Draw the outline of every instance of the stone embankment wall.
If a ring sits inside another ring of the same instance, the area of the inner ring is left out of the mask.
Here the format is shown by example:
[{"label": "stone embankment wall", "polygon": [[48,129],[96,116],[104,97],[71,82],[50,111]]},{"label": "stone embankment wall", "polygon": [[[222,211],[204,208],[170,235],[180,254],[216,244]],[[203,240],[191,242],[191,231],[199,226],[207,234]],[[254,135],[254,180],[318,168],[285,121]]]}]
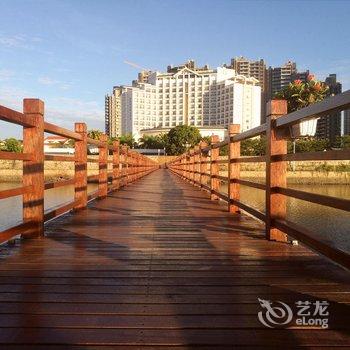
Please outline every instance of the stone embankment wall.
[{"label": "stone embankment wall", "polygon": [[[298,162],[288,162],[287,182],[291,184],[345,184],[350,185],[350,161],[300,161]],[[241,163],[241,178],[252,181],[263,182],[265,181],[265,163]],[[223,176],[227,176],[227,166],[223,165],[220,170],[220,174]]]},{"label": "stone embankment wall", "polygon": [[[288,173],[287,178],[289,183],[302,184],[346,184],[350,185],[350,161],[343,161],[311,162],[288,162]],[[45,175],[46,181],[54,181],[60,179],[66,179],[74,177],[74,162],[65,162],[47,161],[45,164]],[[22,177],[22,161],[10,161],[0,160],[0,182],[20,182]],[[241,178],[250,180],[263,182],[265,177],[265,165],[262,163],[246,163],[241,165]],[[163,164],[177,157],[169,156],[151,156],[150,158],[162,164]],[[98,173],[98,163],[88,163],[88,175],[94,175]],[[221,175],[225,176],[227,173],[227,165],[221,165],[220,170]],[[109,164],[109,167],[111,171],[111,164]]]},{"label": "stone embankment wall", "polygon": [[[74,177],[74,162],[66,162],[50,161],[46,161],[44,171],[46,181],[56,181],[60,179],[68,179]],[[20,182],[22,179],[22,161],[10,161],[0,160],[0,182]],[[88,163],[88,175],[94,175],[98,174],[98,163]]]}]

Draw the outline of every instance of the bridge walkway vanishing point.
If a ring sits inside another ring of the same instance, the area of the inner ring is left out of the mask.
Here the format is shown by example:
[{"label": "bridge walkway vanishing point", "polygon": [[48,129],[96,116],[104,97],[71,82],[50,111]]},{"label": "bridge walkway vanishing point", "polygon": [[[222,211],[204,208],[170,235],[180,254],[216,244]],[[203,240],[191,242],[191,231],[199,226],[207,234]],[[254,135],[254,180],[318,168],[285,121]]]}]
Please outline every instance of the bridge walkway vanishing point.
[{"label": "bridge walkway vanishing point", "polygon": [[[182,180],[168,170],[160,169],[118,191],[110,193],[106,199],[91,201],[87,210],[67,214],[46,224],[46,237],[26,240],[11,248],[1,247],[0,320],[0,347],[5,349],[172,349],[198,349],[266,348],[329,347],[350,347],[349,318],[350,287],[348,273],[339,267],[302,246],[267,241],[264,236],[264,227],[257,221],[247,216],[227,213],[227,207],[209,199],[208,194]],[[291,324],[286,328],[268,328],[258,321],[258,312],[262,310],[257,298],[284,302],[291,306],[297,301],[329,300],[329,329]]]}]

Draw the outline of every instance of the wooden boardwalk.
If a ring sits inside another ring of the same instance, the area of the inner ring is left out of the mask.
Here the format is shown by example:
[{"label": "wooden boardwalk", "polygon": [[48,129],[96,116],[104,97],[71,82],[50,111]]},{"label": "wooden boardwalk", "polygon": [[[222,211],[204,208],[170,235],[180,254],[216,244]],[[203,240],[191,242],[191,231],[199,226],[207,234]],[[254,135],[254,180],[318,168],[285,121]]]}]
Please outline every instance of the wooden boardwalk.
[{"label": "wooden boardwalk", "polygon": [[[248,217],[226,213],[226,207],[208,199],[208,194],[192,186],[166,170],[158,170],[135,183],[109,195],[106,199],[91,202],[88,209],[74,214],[67,214],[46,225],[47,238],[29,240],[12,247],[1,247],[0,282],[0,349],[171,349],[198,349],[266,348],[329,347],[350,347],[350,279],[348,273],[303,247],[265,241],[262,225]],[[287,329],[282,328],[270,329],[260,323],[257,316],[261,309],[257,298],[285,302],[292,306],[297,301],[329,300],[329,329],[292,325]]]}]

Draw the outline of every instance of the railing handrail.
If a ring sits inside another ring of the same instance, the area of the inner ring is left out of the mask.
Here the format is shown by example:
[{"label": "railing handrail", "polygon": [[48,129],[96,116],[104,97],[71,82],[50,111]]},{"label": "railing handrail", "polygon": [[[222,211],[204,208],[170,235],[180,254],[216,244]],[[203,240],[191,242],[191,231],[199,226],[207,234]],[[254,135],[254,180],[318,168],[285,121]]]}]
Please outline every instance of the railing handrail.
[{"label": "railing handrail", "polygon": [[[19,234],[25,237],[43,235],[44,222],[52,219],[72,209],[77,210],[84,209],[88,201],[95,198],[104,198],[109,191],[113,191],[127,185],[148,174],[159,167],[156,162],[145,156],[132,150],[116,141],[112,145],[108,144],[106,135],[102,134],[99,141],[88,137],[86,123],[75,123],[75,131],[44,121],[44,103],[37,99],[24,99],[24,112],[22,113],[0,105],[0,120],[23,126],[23,153],[0,151],[0,159],[23,161],[23,185],[19,187],[0,191],[0,200],[19,195],[23,195],[23,223],[0,232],[0,244]],[[50,155],[44,154],[44,132],[75,140],[75,155]],[[45,182],[44,175],[44,161],[75,162],[74,178],[52,182]],[[69,185],[75,185],[75,197],[73,201],[59,205],[44,213],[44,191],[50,189]],[[96,158],[88,157],[88,144],[96,145],[99,149],[99,153]],[[98,182],[98,190],[92,193],[87,194],[87,184],[90,179]],[[98,175],[88,175],[87,163],[98,163]],[[112,164],[112,169],[108,169],[108,164]],[[111,185],[107,184],[110,179]]]},{"label": "railing handrail", "polygon": [[[268,107],[269,114],[266,123],[243,133],[239,133],[239,125],[231,125],[229,135],[226,140],[219,142],[212,137],[211,146],[202,145],[188,151],[166,164],[176,174],[187,180],[192,184],[210,192],[212,199],[220,199],[226,201],[230,212],[238,212],[240,208],[265,223],[266,235],[267,240],[286,241],[287,234],[299,240],[310,247],[345,267],[350,268],[350,254],[340,250],[308,236],[308,230],[286,220],[286,198],[291,197],[333,208],[350,212],[350,200],[287,188],[286,176],[287,172],[286,161],[295,160],[303,161],[310,160],[350,160],[350,149],[323,151],[291,154],[287,154],[287,136],[286,129],[298,122],[312,117],[326,115],[350,107],[350,90],[295,112],[287,114],[287,101],[277,100],[270,101]],[[240,185],[256,188],[266,192],[265,202],[266,212],[264,213],[240,201],[239,189]],[[266,184],[240,179],[240,164],[248,162],[262,162],[266,164]],[[240,142],[247,139],[266,133],[266,154],[262,156],[240,156]],[[221,176],[217,169],[218,164],[227,163],[228,169],[227,176]],[[226,159],[219,159],[218,154],[219,149],[228,144],[228,155]],[[228,190],[226,194],[219,191],[218,181],[228,181]]]}]

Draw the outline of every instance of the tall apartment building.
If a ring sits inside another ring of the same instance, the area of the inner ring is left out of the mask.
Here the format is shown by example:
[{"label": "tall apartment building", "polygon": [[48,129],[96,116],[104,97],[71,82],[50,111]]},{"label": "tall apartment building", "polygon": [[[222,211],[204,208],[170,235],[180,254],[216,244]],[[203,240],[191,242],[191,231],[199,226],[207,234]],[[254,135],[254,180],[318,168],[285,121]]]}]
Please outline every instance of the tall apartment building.
[{"label": "tall apartment building", "polygon": [[177,66],[173,66],[171,65],[167,66],[167,73],[175,73],[185,68],[191,69],[193,71],[197,72],[206,71],[210,70],[208,65],[206,65],[202,67],[197,67],[195,61],[193,60],[188,60],[187,62],[181,65]]},{"label": "tall apartment building", "polygon": [[164,128],[173,127],[179,125],[208,126],[227,126],[232,123],[240,123],[242,132],[260,124],[261,94],[261,88],[258,84],[258,80],[254,78],[249,78],[242,75],[237,75],[234,70],[223,67],[211,70],[208,66],[198,67],[190,60],[187,64],[175,67],[169,66],[166,73],[153,72],[149,76],[146,83],[139,83],[122,88],[120,97],[121,105],[121,130],[122,134],[131,133],[137,138],[140,134],[140,130],[157,127]]},{"label": "tall apartment building", "polygon": [[156,87],[147,83],[140,83],[136,86],[124,86],[121,97],[121,106],[122,104],[121,112],[122,116],[121,129],[122,134],[132,133],[138,139],[140,135],[140,130],[154,127],[158,125],[159,121],[157,109],[157,98]]},{"label": "tall apartment building", "polygon": [[266,122],[266,103],[274,97],[275,93],[279,92],[291,82],[297,79],[304,81],[306,81],[309,74],[308,70],[301,72],[297,71],[296,63],[291,61],[286,62],[282,67],[269,67],[268,70],[264,59],[254,60],[250,60],[241,56],[231,59],[231,65],[228,67],[235,70],[239,74],[249,77],[253,77],[259,81],[258,85],[262,88],[261,97],[261,123]]},{"label": "tall apartment building", "polygon": [[268,101],[269,95],[269,91],[267,75],[267,70],[266,65],[263,59],[257,60],[250,60],[242,56],[234,58],[231,59],[231,65],[228,67],[235,70],[237,74],[242,75],[248,77],[252,77],[258,80],[257,85],[261,87],[261,123],[264,123],[266,118],[266,104]]},{"label": "tall apartment building", "polygon": [[267,74],[266,65],[263,59],[257,60],[256,61],[247,59],[242,56],[234,58],[231,59],[231,64],[229,68],[231,68],[235,70],[237,74],[243,75],[247,77],[253,77],[259,81],[258,85],[261,86],[262,90],[265,91],[267,87]]},{"label": "tall apartment building", "polygon": [[150,74],[152,73],[152,71],[146,70],[142,70],[142,71],[138,73],[138,77],[137,80],[133,80],[132,82],[132,86],[137,86],[138,83],[146,83]]},{"label": "tall apartment building", "polygon": [[269,67],[268,71],[269,89],[269,98],[273,98],[274,95],[285,87],[294,80],[293,78],[297,73],[296,63],[291,61],[287,61],[283,66],[279,67]]},{"label": "tall apartment building", "polygon": [[309,74],[310,76],[310,72],[311,71],[307,70],[303,72],[298,72],[298,71],[293,74],[292,73],[291,81],[293,82],[295,80],[300,80],[304,82],[306,82],[308,78]]},{"label": "tall apartment building", "polygon": [[[341,112],[336,112],[338,113],[333,113],[327,116],[321,117],[317,122],[316,136],[322,138],[329,139],[333,144],[337,137],[341,135]],[[325,84],[327,84],[329,88],[329,96],[333,96],[342,92],[342,87],[341,83],[337,82],[336,74],[330,74],[325,80]]]},{"label": "tall apartment building", "polygon": [[123,88],[119,86],[114,86],[113,90],[111,95],[105,95],[105,133],[111,137],[117,137],[121,135],[121,96]]}]

